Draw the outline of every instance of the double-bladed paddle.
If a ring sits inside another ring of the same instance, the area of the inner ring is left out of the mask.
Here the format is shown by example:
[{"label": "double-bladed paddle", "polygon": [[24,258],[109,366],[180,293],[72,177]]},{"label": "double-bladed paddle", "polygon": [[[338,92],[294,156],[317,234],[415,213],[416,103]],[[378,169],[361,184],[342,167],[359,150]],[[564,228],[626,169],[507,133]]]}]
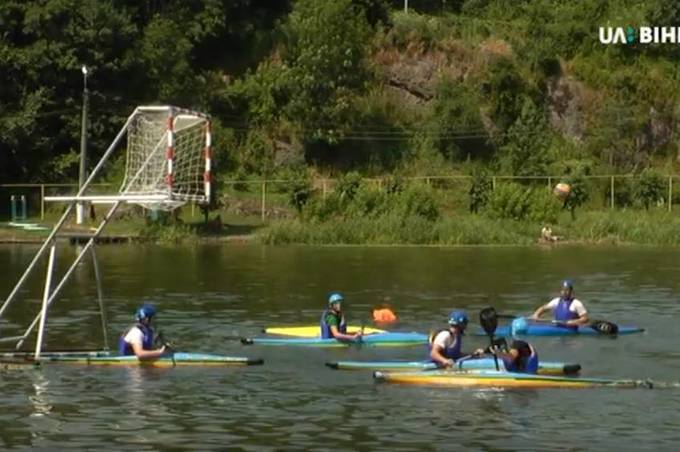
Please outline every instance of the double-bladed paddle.
[{"label": "double-bladed paddle", "polygon": [[[493,351],[495,345],[494,338],[494,334],[496,329],[498,325],[498,315],[496,311],[493,307],[488,307],[481,310],[479,314],[479,320],[482,327],[486,333],[489,338],[490,342],[490,346]],[[499,371],[498,359],[495,353],[494,355],[494,362],[496,371]]]}]

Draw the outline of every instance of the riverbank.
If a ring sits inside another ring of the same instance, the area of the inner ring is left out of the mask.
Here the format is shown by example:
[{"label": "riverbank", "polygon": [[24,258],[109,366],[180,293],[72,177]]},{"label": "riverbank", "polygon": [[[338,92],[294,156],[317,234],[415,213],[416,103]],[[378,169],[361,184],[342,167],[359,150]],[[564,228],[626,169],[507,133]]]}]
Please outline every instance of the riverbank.
[{"label": "riverbank", "polygon": [[[467,245],[527,245],[582,244],[680,246],[680,214],[659,210],[645,211],[638,210],[581,212],[574,221],[565,212],[551,228],[558,241],[549,243],[539,240],[541,230],[544,225],[535,222],[488,218],[482,215],[458,215],[430,221],[416,216],[401,217],[392,214],[377,218],[352,217],[339,221],[316,222],[297,219],[284,219],[272,220],[263,225],[253,220],[242,219],[233,223],[205,224],[199,221],[168,225],[142,226],[138,220],[122,220],[100,237],[102,242],[140,242],[163,243],[203,242],[283,244],[338,245],[435,245],[444,246]],[[2,225],[0,229],[0,243],[42,243],[50,230],[28,230]],[[74,240],[81,236],[86,238],[91,232],[88,227],[70,227],[60,239]]]}]

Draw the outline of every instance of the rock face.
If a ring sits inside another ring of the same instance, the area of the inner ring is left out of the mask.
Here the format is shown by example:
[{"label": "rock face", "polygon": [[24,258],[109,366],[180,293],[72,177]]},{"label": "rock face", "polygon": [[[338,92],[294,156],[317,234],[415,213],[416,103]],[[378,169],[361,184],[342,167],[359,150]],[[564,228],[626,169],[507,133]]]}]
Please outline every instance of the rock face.
[{"label": "rock face", "polygon": [[548,91],[548,106],[550,123],[553,128],[558,131],[564,136],[576,142],[582,142],[585,135],[584,98],[585,89],[581,83],[569,76],[560,75],[549,80],[547,85]]}]

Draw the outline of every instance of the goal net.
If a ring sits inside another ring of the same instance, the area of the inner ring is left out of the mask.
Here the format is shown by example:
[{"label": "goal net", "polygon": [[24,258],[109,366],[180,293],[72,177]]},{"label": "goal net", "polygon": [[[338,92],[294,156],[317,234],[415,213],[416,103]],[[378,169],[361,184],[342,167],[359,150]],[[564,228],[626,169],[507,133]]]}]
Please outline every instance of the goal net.
[{"label": "goal net", "polygon": [[137,199],[135,203],[151,209],[172,210],[190,201],[202,204],[210,203],[210,153],[211,143],[210,124],[208,118],[202,114],[172,107],[138,107],[131,119],[127,128],[127,150],[125,176],[120,191],[121,195]]}]

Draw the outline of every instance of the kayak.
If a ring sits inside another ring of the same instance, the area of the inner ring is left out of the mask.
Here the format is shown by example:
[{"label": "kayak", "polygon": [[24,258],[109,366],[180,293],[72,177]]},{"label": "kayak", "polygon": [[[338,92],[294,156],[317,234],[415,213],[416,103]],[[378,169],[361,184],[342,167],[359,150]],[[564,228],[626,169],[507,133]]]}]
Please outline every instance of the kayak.
[{"label": "kayak", "polygon": [[20,362],[29,363],[47,363],[89,365],[122,366],[169,367],[184,366],[236,366],[259,365],[263,364],[263,360],[243,357],[237,357],[199,353],[174,352],[154,359],[140,360],[135,356],[123,356],[110,354],[88,353],[53,353],[42,354],[37,362],[32,355],[27,355],[22,358],[18,356],[14,357],[0,357],[0,361],[15,364]]},{"label": "kayak", "polygon": [[[576,335],[603,336],[614,337],[611,335],[605,335],[588,326],[582,326],[575,330],[558,325],[548,324],[530,324],[520,332],[515,331],[515,335],[534,336],[567,336]],[[644,329],[636,326],[619,326],[617,335],[639,333],[644,332]],[[505,337],[513,336],[513,331],[511,326],[500,326],[494,331],[494,336]],[[473,333],[477,336],[487,336],[486,331],[479,329]]]},{"label": "kayak", "polygon": [[290,338],[268,337],[242,338],[241,342],[246,345],[264,345],[287,346],[329,347],[346,347],[351,345],[362,346],[411,346],[427,344],[428,340],[428,336],[424,334],[413,332],[386,332],[362,336],[360,340],[356,341],[343,341],[332,338],[327,339],[315,338]]},{"label": "kayak", "polygon": [[483,387],[506,388],[578,388],[601,387],[618,387],[623,388],[652,387],[653,383],[649,381],[639,380],[618,380],[598,378],[589,378],[526,374],[491,370],[459,371],[435,370],[427,372],[409,372],[387,373],[379,371],[374,372],[374,380],[381,382],[411,385],[459,387]]},{"label": "kayak", "polygon": [[[314,338],[320,336],[320,325],[314,326],[283,327],[268,327],[263,330],[263,333],[277,335]],[[383,333],[387,331],[381,329],[368,327],[364,327],[363,330],[364,334]],[[347,326],[347,332],[350,334],[361,331],[362,327],[354,325]]]},{"label": "kayak", "polygon": [[[345,361],[327,362],[325,365],[333,369],[344,370],[434,370],[439,368],[435,363],[429,360],[422,361]],[[538,373],[542,375],[562,375],[577,374],[581,369],[581,364],[568,364],[560,362],[540,362],[539,365]],[[495,363],[493,358],[481,358],[477,359],[468,359],[457,362],[454,369],[461,370],[487,369],[491,370],[495,369]],[[499,359],[499,365],[503,366],[502,362]]]}]

